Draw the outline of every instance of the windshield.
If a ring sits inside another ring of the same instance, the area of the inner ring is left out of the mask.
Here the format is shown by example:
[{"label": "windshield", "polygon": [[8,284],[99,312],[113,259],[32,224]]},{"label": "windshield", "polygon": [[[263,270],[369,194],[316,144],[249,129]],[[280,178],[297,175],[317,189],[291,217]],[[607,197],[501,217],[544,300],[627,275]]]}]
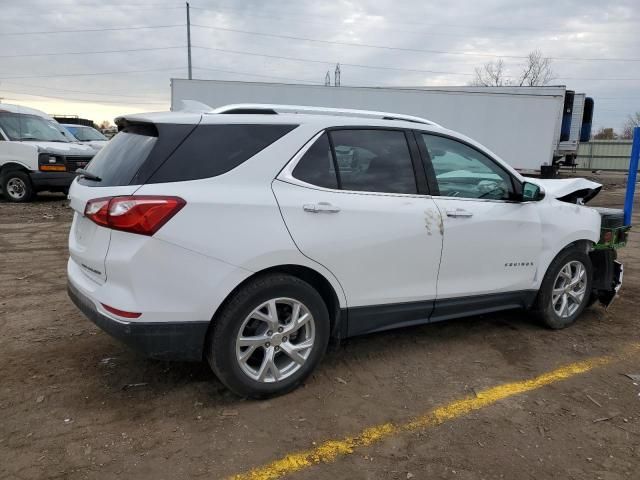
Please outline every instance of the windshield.
[{"label": "windshield", "polygon": [[34,115],[26,114],[8,113],[4,112],[0,114],[0,127],[11,141],[39,141],[62,142],[68,143],[69,141],[60,131],[59,127],[53,121]]},{"label": "windshield", "polygon": [[103,134],[91,127],[81,126],[66,126],[78,140],[83,141],[90,141],[99,140],[104,141],[108,140]]}]

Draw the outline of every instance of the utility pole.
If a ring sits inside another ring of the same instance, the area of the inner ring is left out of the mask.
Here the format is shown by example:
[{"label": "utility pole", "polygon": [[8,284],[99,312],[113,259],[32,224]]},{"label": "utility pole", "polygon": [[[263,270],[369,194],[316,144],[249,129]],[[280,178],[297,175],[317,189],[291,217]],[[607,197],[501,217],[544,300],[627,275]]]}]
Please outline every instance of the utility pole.
[{"label": "utility pole", "polygon": [[187,37],[188,59],[188,79],[191,80],[192,78],[192,68],[191,49],[191,45],[190,22],[190,6],[188,2],[186,2],[186,6],[187,28]]},{"label": "utility pole", "polygon": [[337,63],[335,68],[334,77],[334,86],[340,86],[341,80],[340,78],[341,76],[340,64],[338,63]]},{"label": "utility pole", "polygon": [[330,86],[331,84],[331,80],[329,71],[328,69],[326,73],[324,85],[326,86]]}]

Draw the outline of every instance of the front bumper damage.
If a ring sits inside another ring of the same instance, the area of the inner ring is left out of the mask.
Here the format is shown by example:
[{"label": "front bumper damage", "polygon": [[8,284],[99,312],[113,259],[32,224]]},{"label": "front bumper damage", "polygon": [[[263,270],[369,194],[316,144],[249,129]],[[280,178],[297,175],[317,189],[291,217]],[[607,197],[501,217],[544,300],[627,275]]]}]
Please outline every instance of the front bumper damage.
[{"label": "front bumper damage", "polygon": [[593,267],[593,293],[599,302],[606,307],[610,306],[613,301],[616,297],[621,287],[623,278],[623,264],[617,261],[617,253],[615,249],[598,249],[592,251],[590,255]]},{"label": "front bumper damage", "polygon": [[623,273],[623,264],[617,261],[614,261],[614,269],[613,288],[609,290],[603,290],[599,292],[598,298],[601,304],[603,304],[606,308],[610,306],[613,301],[617,296],[620,289],[622,285]]}]

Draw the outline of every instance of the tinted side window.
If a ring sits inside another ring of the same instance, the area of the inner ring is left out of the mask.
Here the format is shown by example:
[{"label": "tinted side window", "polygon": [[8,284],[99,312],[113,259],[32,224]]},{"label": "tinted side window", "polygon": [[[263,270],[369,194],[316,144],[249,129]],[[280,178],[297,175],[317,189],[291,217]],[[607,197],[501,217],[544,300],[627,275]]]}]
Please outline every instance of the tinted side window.
[{"label": "tinted side window", "polygon": [[100,183],[83,177],[79,178],[80,183],[90,186],[117,186],[128,185],[138,170],[148,157],[158,139],[157,132],[153,127],[145,128],[140,127],[127,129],[118,133],[95,155],[86,168],[90,172],[101,178]]},{"label": "tinted side window", "polygon": [[294,129],[297,125],[230,125],[199,125],[150,178],[149,183],[176,182],[206,178],[215,177],[235,168]]},{"label": "tinted side window", "polygon": [[436,174],[436,180],[441,196],[469,198],[504,199],[512,198],[513,192],[512,180],[509,174],[491,159],[477,150],[455,140],[449,138],[426,134],[421,134]]},{"label": "tinted side window", "polygon": [[292,173],[295,178],[311,184],[327,188],[338,189],[338,184],[329,142],[326,133],[319,137],[316,141],[307,151],[298,163]]},{"label": "tinted side window", "polygon": [[340,183],[342,190],[367,191],[374,192],[416,194],[417,189],[413,167],[409,149],[404,132],[393,130],[335,130],[330,133],[335,151]]}]

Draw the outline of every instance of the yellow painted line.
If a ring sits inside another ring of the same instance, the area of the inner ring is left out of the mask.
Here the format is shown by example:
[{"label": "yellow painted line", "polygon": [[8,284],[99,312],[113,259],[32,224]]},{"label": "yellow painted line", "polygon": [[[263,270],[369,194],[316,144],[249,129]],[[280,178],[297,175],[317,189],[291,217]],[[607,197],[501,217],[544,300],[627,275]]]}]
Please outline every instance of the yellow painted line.
[{"label": "yellow painted line", "polygon": [[436,408],[403,424],[386,423],[368,428],[355,436],[334,440],[328,440],[314,448],[287,455],[270,463],[230,477],[234,480],[267,480],[276,479],[318,464],[334,462],[340,457],[352,454],[355,449],[371,445],[395,434],[433,427],[491,405],[501,400],[523,393],[539,389],[543,387],[590,371],[595,368],[603,366],[640,349],[640,344],[634,344],[626,352],[615,358],[607,356],[594,358],[570,364],[530,379],[498,385],[479,392],[473,397],[469,396]]}]

